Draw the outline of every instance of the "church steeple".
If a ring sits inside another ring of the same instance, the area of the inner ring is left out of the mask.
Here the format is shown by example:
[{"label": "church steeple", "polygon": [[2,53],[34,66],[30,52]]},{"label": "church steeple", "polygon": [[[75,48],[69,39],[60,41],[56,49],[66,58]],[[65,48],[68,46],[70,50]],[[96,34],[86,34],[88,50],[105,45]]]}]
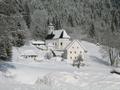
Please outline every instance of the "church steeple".
[{"label": "church steeple", "polygon": [[51,22],[48,27],[48,34],[51,34],[54,30],[54,26]]}]

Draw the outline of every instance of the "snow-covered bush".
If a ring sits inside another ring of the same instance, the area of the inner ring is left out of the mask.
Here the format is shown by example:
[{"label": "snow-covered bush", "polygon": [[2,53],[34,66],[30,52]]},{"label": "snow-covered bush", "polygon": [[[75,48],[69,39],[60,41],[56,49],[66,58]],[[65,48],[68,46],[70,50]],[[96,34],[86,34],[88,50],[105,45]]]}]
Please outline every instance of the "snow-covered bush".
[{"label": "snow-covered bush", "polygon": [[79,55],[77,60],[74,60],[73,65],[74,66],[78,66],[76,67],[80,68],[80,66],[84,66],[83,60],[84,61],[82,57],[82,55]]},{"label": "snow-covered bush", "polygon": [[47,59],[51,59],[53,56],[52,52],[47,52],[45,55],[46,60]]}]

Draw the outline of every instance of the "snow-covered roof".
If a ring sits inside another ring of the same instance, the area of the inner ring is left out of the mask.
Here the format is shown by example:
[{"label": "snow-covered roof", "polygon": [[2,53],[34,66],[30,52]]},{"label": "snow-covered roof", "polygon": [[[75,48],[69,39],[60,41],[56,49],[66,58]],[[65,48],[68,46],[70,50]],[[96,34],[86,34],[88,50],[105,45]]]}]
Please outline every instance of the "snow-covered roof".
[{"label": "snow-covered roof", "polygon": [[37,51],[38,49],[33,45],[25,45],[19,48],[19,50],[20,48],[23,53],[25,50],[33,50]]},{"label": "snow-covered roof", "polygon": [[54,52],[56,56],[63,56],[61,55],[65,52],[61,51],[52,51]]},{"label": "snow-covered roof", "polygon": [[37,53],[35,51],[31,50],[25,50],[22,55],[37,55]]},{"label": "snow-covered roof", "polygon": [[65,49],[67,50],[68,49],[76,42],[78,42],[81,47],[82,49],[83,47],[83,49],[86,53],[86,50],[81,44],[79,40],[73,40],[73,41],[69,43]]},{"label": "snow-covered roof", "polygon": [[40,50],[35,47],[34,45],[25,45],[21,47],[20,46],[19,51],[20,55],[29,55],[30,53],[34,55],[35,54],[36,55]]},{"label": "snow-covered roof", "polygon": [[49,44],[46,46],[53,47],[55,46],[51,43],[47,43]]},{"label": "snow-covered roof", "polygon": [[54,30],[51,34],[47,35],[46,39],[52,39],[65,38],[70,38],[70,36],[66,33],[67,32],[63,29],[59,30]]},{"label": "snow-covered roof", "polygon": [[32,40],[31,43],[34,44],[45,44],[45,42],[40,40]]},{"label": "snow-covered roof", "polygon": [[45,50],[43,49],[47,49],[47,46],[43,45],[39,45],[41,46],[37,46],[37,48]]}]

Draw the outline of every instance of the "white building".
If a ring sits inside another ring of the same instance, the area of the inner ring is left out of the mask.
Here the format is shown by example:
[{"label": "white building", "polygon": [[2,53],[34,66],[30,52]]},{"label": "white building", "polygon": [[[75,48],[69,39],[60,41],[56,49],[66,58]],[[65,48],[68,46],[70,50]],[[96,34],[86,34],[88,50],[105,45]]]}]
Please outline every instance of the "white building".
[{"label": "white building", "polygon": [[64,29],[58,30],[54,30],[54,26],[52,25],[50,25],[49,28],[48,34],[46,38],[46,41],[45,42],[47,46],[52,45],[53,49],[56,50],[64,50],[66,46],[70,43],[70,37],[66,32]]},{"label": "white building", "polygon": [[31,43],[36,46],[45,45],[45,42],[40,40],[32,40]]},{"label": "white building", "polygon": [[45,40],[46,46],[50,47],[49,46],[49,45],[53,46],[49,48],[55,52],[57,51],[62,52],[60,51],[64,52],[62,56],[70,61],[67,62],[73,63],[74,60],[77,60],[80,55],[82,55],[82,58],[85,59],[85,50],[78,40],[74,40],[72,41],[70,40],[70,36],[68,35],[64,29],[58,30],[54,30],[54,26],[51,24],[50,23],[48,34],[46,38],[46,42]]},{"label": "white building", "polygon": [[20,56],[17,56],[18,59],[22,59],[25,60],[23,59],[30,60],[37,60],[39,56],[39,51],[41,50],[37,49],[34,45],[25,45],[21,47],[17,50]]},{"label": "white building", "polygon": [[38,40],[34,40],[30,41],[31,44],[35,46],[39,49],[43,50],[47,50],[47,48],[44,41]]},{"label": "white building", "polygon": [[24,59],[36,60],[38,57],[38,55],[35,51],[31,50],[26,50],[22,53],[21,57]]},{"label": "white building", "polygon": [[83,47],[78,40],[73,40],[72,42],[68,44],[64,51],[64,56],[63,54],[64,58],[66,58],[67,59],[69,63],[73,63],[73,61],[78,59],[81,54],[82,57],[84,61],[85,59],[85,55],[86,51]]}]

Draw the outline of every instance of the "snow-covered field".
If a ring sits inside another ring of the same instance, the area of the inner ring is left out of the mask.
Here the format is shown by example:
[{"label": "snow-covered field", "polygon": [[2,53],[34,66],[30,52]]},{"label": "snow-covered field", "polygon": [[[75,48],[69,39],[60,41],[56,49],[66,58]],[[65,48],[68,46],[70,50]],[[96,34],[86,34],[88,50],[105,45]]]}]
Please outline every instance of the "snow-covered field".
[{"label": "snow-covered field", "polygon": [[113,69],[109,65],[102,57],[100,52],[99,51],[99,46],[94,45],[94,44],[83,41],[82,40],[82,44],[86,49],[88,51],[85,63],[85,66],[78,68],[71,66],[73,65],[68,64],[64,61],[60,62],[61,61],[49,61],[47,60],[40,62],[23,63],[12,61],[14,62],[2,63],[1,61],[0,67],[1,65],[0,70],[3,71],[7,71],[5,72],[0,72],[0,90],[120,90],[120,76],[116,74],[112,74],[109,72]]}]

